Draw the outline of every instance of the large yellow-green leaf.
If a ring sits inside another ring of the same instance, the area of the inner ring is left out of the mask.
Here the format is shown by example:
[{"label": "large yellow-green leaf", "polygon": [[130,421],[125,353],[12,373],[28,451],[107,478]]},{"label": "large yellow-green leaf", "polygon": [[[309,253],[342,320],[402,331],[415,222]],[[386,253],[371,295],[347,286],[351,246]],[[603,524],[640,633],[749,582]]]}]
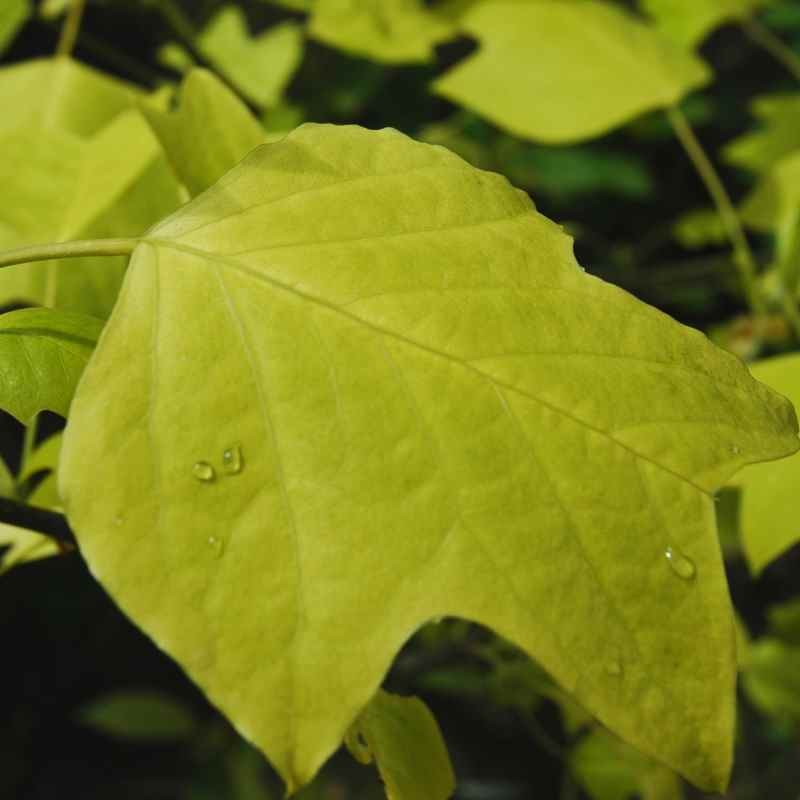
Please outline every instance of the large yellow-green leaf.
[{"label": "large yellow-green leaf", "polygon": [[4,0],[0,7],[0,54],[13,39],[28,17],[30,13],[30,5],[29,0]]},{"label": "large yellow-green leaf", "polygon": [[444,614],[476,620],[523,647],[587,708],[616,732],[709,789],[725,785],[730,764],[735,663],[732,619],[716,534],[712,493],[744,464],[797,450],[796,418],[790,404],[753,380],[741,362],[700,335],[580,269],[569,239],[501,176],[477,170],[442,148],[417,143],[396,132],[307,124],[277,143],[260,146],[213,187],[147,234],[136,247],[117,306],[78,388],[68,421],[59,471],[59,491],[87,562],[123,609],[184,666],[247,738],[264,750],[293,789],[309,780],[377,689],[399,647],[425,621]]},{"label": "large yellow-green leaf", "polygon": [[470,8],[460,25],[480,41],[480,49],[433,83],[436,92],[489,118],[493,122],[519,136],[549,142],[568,142],[599,135],[649,110],[670,106],[678,102],[686,93],[708,82],[709,72],[704,63],[621,10],[602,2],[522,2],[511,0],[485,0]]},{"label": "large yellow-green leaf", "polygon": [[264,141],[264,131],[246,106],[212,73],[202,69],[193,69],[182,83],[180,106],[173,112],[164,111],[151,104],[142,104],[142,111],[160,142],[176,174],[192,196],[199,194],[215,182],[251,150]]},{"label": "large yellow-green leaf", "polygon": [[0,522],[0,548],[8,548],[0,557],[0,576],[14,567],[29,562],[59,554],[58,546],[53,539],[31,530]]},{"label": "large yellow-green leaf", "polygon": [[[169,176],[157,142],[131,104],[133,95],[126,86],[65,58],[48,61],[33,61],[0,70],[0,178],[4,197],[0,209],[0,248],[8,248],[47,241],[95,235],[120,236],[136,234],[178,206],[177,187]],[[117,259],[110,264],[97,261],[67,264],[52,262],[4,269],[0,274],[0,303],[16,300],[105,316],[110,311],[120,284],[125,263]]]},{"label": "large yellow-green leaf", "polygon": [[274,26],[254,38],[250,35],[245,17],[241,9],[233,5],[226,5],[216,15],[197,39],[198,47],[213,63],[252,102],[263,107],[273,106],[278,103],[288,83],[301,61],[303,52],[303,38],[301,26],[291,20]]},{"label": "large yellow-green leaf", "polygon": [[388,800],[449,800],[455,787],[455,780],[446,747],[435,719],[423,702],[415,697],[402,697],[379,690],[348,731],[346,741],[350,750],[356,759],[365,764],[375,762],[384,784]]},{"label": "large yellow-green leaf", "polygon": [[[773,560],[800,539],[800,527],[798,523],[798,498],[800,494],[800,453],[780,462],[749,466],[737,479],[741,492],[741,527],[744,552],[753,571],[758,573]],[[800,408],[800,353],[769,358],[752,366],[753,374],[760,380],[783,394]]]},{"label": "large yellow-green leaf", "polygon": [[316,0],[313,6],[309,29],[310,35],[329,45],[382,62],[395,63],[428,61],[433,56],[434,45],[455,35],[455,28],[446,21],[426,9],[422,0]]},{"label": "large yellow-green leaf", "polygon": [[779,160],[800,148],[800,94],[778,94],[756,98],[752,104],[752,112],[759,122],[759,129],[739,137],[727,145],[723,151],[724,158],[729,162],[757,173],[763,172]]},{"label": "large yellow-green leaf", "polygon": [[77,383],[92,352],[102,329],[102,321],[90,316],[49,309],[22,309],[0,315],[0,408],[10,413],[24,424],[30,424],[37,413],[43,410],[52,411],[66,417]]},{"label": "large yellow-green leaf", "polygon": [[680,44],[689,47],[696,47],[714,29],[725,23],[746,18],[769,0],[638,0],[642,10],[653,18],[659,30]]}]

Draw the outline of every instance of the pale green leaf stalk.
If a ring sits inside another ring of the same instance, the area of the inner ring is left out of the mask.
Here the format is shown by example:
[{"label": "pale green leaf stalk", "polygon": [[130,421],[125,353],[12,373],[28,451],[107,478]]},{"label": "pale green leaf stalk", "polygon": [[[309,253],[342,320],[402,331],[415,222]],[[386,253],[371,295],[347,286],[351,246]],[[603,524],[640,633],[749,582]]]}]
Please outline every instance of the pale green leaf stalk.
[{"label": "pale green leaf stalk", "polygon": [[[798,498],[800,494],[800,455],[796,454],[790,458],[779,462],[748,467],[737,479],[741,492],[741,523],[743,547],[748,562],[754,573],[758,574],[771,562],[800,539],[800,528],[798,524]],[[753,375],[782,394],[800,408],[800,354],[791,354],[768,359],[752,365]]]},{"label": "pale green leaf stalk", "polygon": [[711,73],[702,61],[628,14],[604,2],[521,2],[513,0],[484,0],[470,7],[460,22],[463,29],[479,40],[480,50],[459,63],[432,85],[435,92],[484,116],[501,127],[521,137],[551,143],[568,143],[600,135],[647,111],[674,106],[685,94],[708,83]]},{"label": "pale green leaf stalk", "polygon": [[317,0],[313,4],[309,27],[310,36],[328,45],[384,63],[428,62],[432,59],[435,45],[454,37],[458,29],[445,19],[426,9],[422,0],[364,0],[354,3],[349,0]]},{"label": "pale green leaf stalk", "polygon": [[13,567],[59,554],[59,549],[54,540],[37,532],[0,522],[0,548],[7,548],[0,558],[0,575],[6,573]]},{"label": "pale green leaf stalk", "polygon": [[0,314],[0,408],[10,413],[25,425],[30,425],[39,411],[48,410],[66,417],[78,381],[95,346],[103,326],[102,321],[90,316],[49,309],[24,309]]},{"label": "pale green leaf stalk", "polygon": [[264,141],[264,131],[246,106],[212,73],[202,69],[195,69],[189,72],[182,85],[180,105],[174,112],[164,111],[149,103],[142,102],[141,109],[163,149],[176,175],[193,197],[213,184],[249,152]]},{"label": "pale green leaf stalk", "polygon": [[345,739],[348,748],[356,759],[365,764],[375,762],[385,787],[388,800],[449,800],[455,788],[455,780],[444,740],[435,719],[425,704],[417,697],[402,697],[379,690],[350,728]]},{"label": "pale green leaf stalk", "polygon": [[521,646],[589,711],[622,737],[711,791],[728,782],[733,734],[735,658],[732,616],[715,527],[713,493],[746,463],[788,455],[798,449],[796,414],[788,402],[751,378],[744,365],[697,333],[579,269],[568,237],[502,177],[474,169],[446,150],[415,142],[396,132],[306,124],[276,144],[262,145],[206,192],[142,237],[136,245],[118,303],[80,383],[68,420],[59,469],[59,492],[87,563],[122,608],[180,663],[241,731],[268,755],[293,791],[309,781],[377,690],[397,650],[425,621],[445,614],[475,620]]}]

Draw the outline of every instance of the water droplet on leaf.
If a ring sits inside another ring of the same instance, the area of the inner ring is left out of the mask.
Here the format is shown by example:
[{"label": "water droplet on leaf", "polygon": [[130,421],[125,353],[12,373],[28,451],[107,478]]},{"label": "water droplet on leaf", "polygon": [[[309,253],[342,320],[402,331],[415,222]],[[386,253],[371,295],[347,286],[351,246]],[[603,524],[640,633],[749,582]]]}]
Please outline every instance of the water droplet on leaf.
[{"label": "water droplet on leaf", "polygon": [[122,525],[124,521],[124,517],[121,515],[117,515],[114,519],[114,524],[118,527]]},{"label": "water droplet on leaf", "polygon": [[672,547],[668,547],[665,551],[665,556],[673,572],[679,577],[685,580],[690,580],[694,578],[696,574],[696,568],[693,561]]},{"label": "water droplet on leaf", "polygon": [[220,557],[224,550],[224,543],[222,539],[216,536],[208,536],[208,543],[214,552],[216,557]]},{"label": "water droplet on leaf", "polygon": [[736,445],[732,445],[730,449],[731,449],[731,453],[734,455],[738,455],[742,452],[741,451],[740,447]]},{"label": "water droplet on leaf", "polygon": [[214,481],[215,476],[215,470],[208,462],[202,461],[197,461],[193,467],[193,474],[199,481],[206,482]]},{"label": "water droplet on leaf", "polygon": [[234,475],[240,473],[243,467],[243,461],[240,445],[232,445],[231,447],[224,449],[222,457],[224,471],[228,474]]}]

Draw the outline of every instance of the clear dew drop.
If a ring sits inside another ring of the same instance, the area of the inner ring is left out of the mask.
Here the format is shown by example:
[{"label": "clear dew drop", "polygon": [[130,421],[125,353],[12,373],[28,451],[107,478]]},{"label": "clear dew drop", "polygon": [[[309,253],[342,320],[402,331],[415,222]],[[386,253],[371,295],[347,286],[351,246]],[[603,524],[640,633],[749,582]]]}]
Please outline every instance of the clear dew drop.
[{"label": "clear dew drop", "polygon": [[216,536],[208,536],[208,544],[213,551],[215,556],[219,557],[223,554],[224,548],[224,543],[222,539]]},{"label": "clear dew drop", "polygon": [[227,474],[232,475],[239,474],[243,468],[243,459],[240,445],[236,444],[229,447],[224,450],[222,456],[223,469]]},{"label": "clear dew drop", "polygon": [[197,461],[193,467],[193,474],[196,479],[203,482],[210,482],[214,480],[215,476],[215,471],[212,465],[204,461]]},{"label": "clear dew drop", "polygon": [[665,551],[665,556],[673,572],[679,577],[684,580],[692,580],[696,575],[696,568],[693,561],[672,547],[668,547]]},{"label": "clear dew drop", "polygon": [[124,517],[121,515],[117,515],[114,519],[114,525],[118,527],[122,526],[122,525],[124,521]]},{"label": "clear dew drop", "polygon": [[731,453],[734,455],[739,455],[741,452],[741,448],[737,445],[732,445],[730,449]]}]

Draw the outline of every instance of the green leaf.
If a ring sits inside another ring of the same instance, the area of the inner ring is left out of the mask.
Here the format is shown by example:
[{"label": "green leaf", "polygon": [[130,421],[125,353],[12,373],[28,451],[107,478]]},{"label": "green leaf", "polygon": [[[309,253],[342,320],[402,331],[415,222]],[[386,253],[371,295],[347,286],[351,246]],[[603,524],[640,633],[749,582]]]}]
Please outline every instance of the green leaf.
[{"label": "green leaf", "polygon": [[12,498],[16,497],[16,481],[4,459],[0,456],[0,497],[7,498]]},{"label": "green leaf", "polygon": [[[11,110],[0,117],[0,177],[4,201],[0,210],[0,248],[11,248],[55,239],[62,240],[93,235],[120,236],[137,234],[178,206],[177,185],[170,179],[157,142],[138,113],[131,108],[133,96],[128,87],[67,59],[28,62],[0,70],[0,107]],[[0,303],[19,301],[105,316],[111,311],[126,263],[121,259],[106,261],[95,259],[75,263],[49,262],[8,268],[0,271]]]},{"label": "green leaf", "polygon": [[701,249],[714,246],[721,246],[727,242],[727,233],[718,212],[712,208],[702,208],[687,212],[680,216],[674,224],[673,231],[674,238],[686,249]]},{"label": "green leaf", "polygon": [[288,9],[302,12],[311,10],[315,0],[261,0],[265,2],[283,7]]},{"label": "green leaf", "polygon": [[384,784],[388,800],[416,800],[423,797],[427,800],[447,800],[453,793],[455,781],[445,743],[435,719],[425,704],[417,697],[402,697],[379,690],[349,730],[346,739],[348,748],[357,760],[365,764],[375,762]]},{"label": "green leaf", "polygon": [[681,45],[692,48],[697,46],[716,28],[726,23],[747,18],[759,7],[766,4],[771,0],[639,0],[639,5],[644,12],[651,16],[660,31]]},{"label": "green leaf", "polygon": [[79,379],[87,362],[93,351],[103,326],[102,321],[85,315],[48,309],[22,309],[0,315],[0,408],[10,413],[27,426],[41,410],[49,410],[66,417]]},{"label": "green leaf", "polygon": [[224,75],[228,77],[248,100],[261,107],[270,107],[278,104],[286,87],[300,63],[303,53],[303,40],[302,27],[295,22],[287,21],[274,26],[256,37],[251,37],[244,14],[236,5],[226,5],[217,13],[197,40],[198,47]]},{"label": "green leaf", "polygon": [[68,421],[59,471],[60,494],[87,561],[120,606],[190,673],[249,740],[259,745],[294,789],[309,781],[379,686],[397,650],[422,623],[441,614],[476,620],[519,645],[605,724],[707,788],[724,786],[730,763],[735,663],[731,612],[716,534],[712,493],[745,463],[786,455],[799,447],[792,406],[753,379],[739,360],[615,287],[584,273],[574,260],[571,240],[501,176],[476,170],[446,150],[415,142],[396,132],[307,124],[275,144],[261,145],[217,184],[146,235],[134,252],[119,302],[80,384]]},{"label": "green leaf", "polygon": [[765,638],[751,643],[747,668],[742,677],[743,688],[751,702],[771,717],[788,718],[796,721],[800,720],[800,648],[787,645],[775,639]]},{"label": "green leaf", "polygon": [[58,546],[53,539],[36,532],[16,526],[0,522],[0,548],[9,547],[0,558],[0,576],[15,566],[59,554]]},{"label": "green leaf", "polygon": [[[741,524],[743,548],[750,567],[756,574],[800,539],[797,521],[797,498],[800,491],[800,453],[784,461],[748,467],[736,480],[742,491],[741,508]],[[754,376],[783,394],[800,407],[800,353],[769,358],[752,366]]]},{"label": "green leaf", "polygon": [[493,122],[518,136],[554,143],[570,142],[599,135],[647,111],[676,104],[686,93],[707,83],[711,75],[703,62],[622,11],[602,2],[515,2],[511,0],[483,0],[468,11],[460,25],[480,41],[480,49],[436,81],[433,88],[438,93],[487,117]]},{"label": "green leaf", "polygon": [[431,60],[436,44],[453,37],[457,31],[447,21],[427,10],[420,0],[316,0],[309,24],[309,34],[325,44],[381,62],[389,63],[422,62]]},{"label": "green leaf", "polygon": [[752,228],[763,231],[779,231],[784,228],[800,215],[800,151],[781,159],[764,175],[755,188],[744,201],[741,211],[743,221]]},{"label": "green leaf", "polygon": [[29,0],[5,0],[0,8],[0,53],[2,53],[15,37],[30,15],[30,7]]},{"label": "green leaf", "polygon": [[796,599],[783,604],[772,607],[767,612],[770,630],[774,635],[790,645],[800,646],[800,599]]},{"label": "green leaf", "polygon": [[151,105],[142,104],[142,112],[159,140],[176,174],[192,196],[199,194],[215,182],[251,150],[264,141],[264,131],[246,106],[213,74],[204,69],[195,69],[189,72],[182,85],[180,106],[174,112],[165,112]]},{"label": "green leaf", "polygon": [[600,728],[596,728],[591,733],[583,737],[570,753],[569,764],[577,780],[593,800],[627,800],[634,795],[644,800],[680,800],[684,796],[680,780],[676,774],[630,747]]},{"label": "green leaf", "polygon": [[196,724],[192,714],[183,704],[167,694],[145,690],[129,690],[111,693],[101,696],[82,709],[79,716],[80,722],[114,737],[135,741],[169,742],[189,739],[195,731]]},{"label": "green leaf", "polygon": [[782,158],[800,149],[800,93],[763,96],[755,99],[750,108],[760,123],[759,129],[739,137],[727,145],[723,150],[723,156],[730,163],[757,173],[763,172]]},{"label": "green leaf", "polygon": [[20,484],[37,474],[44,472],[48,473],[44,478],[27,497],[26,500],[29,504],[51,509],[61,509],[61,502],[58,496],[55,478],[55,471],[59,461],[62,442],[62,434],[58,433],[51,436],[38,446],[23,463],[18,479]]}]

